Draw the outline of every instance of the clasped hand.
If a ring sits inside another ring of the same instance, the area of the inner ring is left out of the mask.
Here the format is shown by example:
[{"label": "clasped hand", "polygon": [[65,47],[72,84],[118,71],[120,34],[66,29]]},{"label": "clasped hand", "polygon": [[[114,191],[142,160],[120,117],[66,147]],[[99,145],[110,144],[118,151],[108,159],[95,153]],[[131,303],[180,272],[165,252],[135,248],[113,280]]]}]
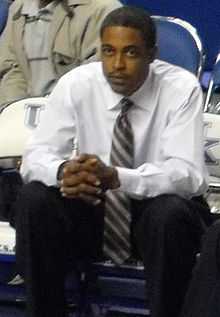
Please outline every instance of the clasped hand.
[{"label": "clasped hand", "polygon": [[88,203],[95,205],[99,204],[103,200],[105,193],[106,189],[114,189],[120,186],[117,170],[113,167],[108,166],[101,161],[96,155],[87,154],[83,154],[78,157],[66,162],[63,166],[61,180],[61,185],[60,190],[63,196],[67,198],[78,198],[83,200]]}]

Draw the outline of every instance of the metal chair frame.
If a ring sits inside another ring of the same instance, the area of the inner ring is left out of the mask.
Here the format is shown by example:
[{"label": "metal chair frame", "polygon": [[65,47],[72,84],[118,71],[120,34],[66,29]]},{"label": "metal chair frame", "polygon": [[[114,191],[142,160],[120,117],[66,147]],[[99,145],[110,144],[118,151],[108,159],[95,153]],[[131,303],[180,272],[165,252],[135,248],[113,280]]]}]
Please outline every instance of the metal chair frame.
[{"label": "metal chair frame", "polygon": [[[210,76],[210,80],[209,80],[207,93],[205,98],[204,107],[203,112],[204,110],[204,120],[209,122],[211,128],[212,126],[213,128],[215,119],[220,113],[220,101],[213,103],[213,97],[215,92],[217,88],[220,88],[220,51],[217,55],[213,69]],[[220,182],[219,173],[210,170],[209,190],[207,194],[207,200],[214,215],[220,215],[219,201],[220,203]],[[220,134],[216,133],[217,134],[212,136],[216,140],[220,140]],[[216,165],[213,169],[219,170],[219,164],[216,158]],[[208,167],[209,169],[209,162]],[[213,120],[212,118],[213,115]]]},{"label": "metal chair frame", "polygon": [[219,52],[216,59],[211,76],[208,87],[207,95],[206,95],[204,107],[204,112],[209,112],[220,113],[220,102],[213,106],[211,104],[211,100],[216,87],[220,87],[220,52]]}]

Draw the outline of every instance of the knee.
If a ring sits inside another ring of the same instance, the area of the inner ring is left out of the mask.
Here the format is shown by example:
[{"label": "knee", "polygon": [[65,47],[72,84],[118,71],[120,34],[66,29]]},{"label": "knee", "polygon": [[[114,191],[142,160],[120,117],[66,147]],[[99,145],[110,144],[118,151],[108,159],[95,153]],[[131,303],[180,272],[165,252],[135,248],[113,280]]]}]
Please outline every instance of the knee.
[{"label": "knee", "polygon": [[214,232],[220,235],[220,220],[217,220],[208,228],[207,233],[208,234],[212,234]]},{"label": "knee", "polygon": [[146,215],[148,212],[148,215],[150,219],[151,225],[153,225],[157,227],[158,228],[178,226],[178,224],[183,225],[183,224],[185,220],[189,215],[188,210],[189,209],[186,200],[176,195],[161,195],[161,196],[154,198],[148,207],[150,212],[146,211]]},{"label": "knee", "polygon": [[42,183],[35,181],[34,181],[24,185],[23,186],[19,194],[17,199],[15,208],[16,210],[16,215],[21,217],[30,216],[30,218],[32,218],[36,215],[40,217],[44,211],[46,206],[49,202],[48,187]]},{"label": "knee", "polygon": [[152,199],[146,203],[146,207],[143,211],[142,216],[137,223],[134,231],[134,235],[139,249],[143,257],[145,257],[146,250],[159,249],[163,250],[163,246],[169,246],[170,249],[179,247],[183,248],[184,242],[190,240],[190,243],[197,244],[197,240],[194,239],[194,234],[192,228],[189,207],[186,200],[176,195],[162,195]]},{"label": "knee", "polygon": [[141,235],[150,234],[148,233],[154,234],[165,233],[166,231],[171,232],[178,231],[178,228],[182,227],[190,221],[185,220],[190,215],[186,200],[176,195],[162,195],[146,201],[142,209],[141,216],[137,222],[136,226],[137,232],[141,233]]},{"label": "knee", "polygon": [[42,183],[37,181],[34,181],[24,185],[21,191],[21,197],[30,203],[30,202],[35,203],[39,201],[43,201],[46,198],[47,186]]},{"label": "knee", "polygon": [[206,233],[203,237],[203,245],[206,246],[208,245],[209,247],[208,246],[209,249],[211,245],[212,246],[217,245],[219,250],[219,255],[220,253],[220,220],[217,220],[208,228]]},{"label": "knee", "polygon": [[148,255],[148,252],[158,252],[155,250],[162,250],[164,245],[174,247],[182,245],[185,240],[189,234],[189,221],[187,218],[189,213],[188,208],[187,201],[184,199],[176,195],[162,195],[146,201],[146,205],[142,211],[142,215],[136,225],[134,231],[134,236],[140,252],[143,258]]}]

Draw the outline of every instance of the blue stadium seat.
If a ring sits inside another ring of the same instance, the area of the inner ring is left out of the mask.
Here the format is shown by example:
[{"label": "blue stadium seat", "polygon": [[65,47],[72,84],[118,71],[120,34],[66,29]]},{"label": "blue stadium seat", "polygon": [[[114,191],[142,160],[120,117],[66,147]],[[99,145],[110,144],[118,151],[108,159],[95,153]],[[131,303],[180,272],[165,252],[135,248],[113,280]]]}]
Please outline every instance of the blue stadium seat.
[{"label": "blue stadium seat", "polygon": [[156,16],[152,16],[156,24],[158,40],[158,58],[171,63],[182,67],[195,74],[199,78],[200,78],[203,68],[205,56],[203,50],[202,42],[201,41],[196,30],[192,25],[185,21],[177,18],[172,17]]},{"label": "blue stadium seat", "polygon": [[9,5],[10,5],[10,1],[6,0],[1,0],[0,3],[0,35],[4,29],[5,26],[7,21]]},{"label": "blue stadium seat", "polygon": [[195,0],[187,1],[189,0],[173,1],[159,0],[155,1],[149,0],[121,0],[123,4],[131,5],[143,8],[155,15],[169,16],[178,17],[189,22],[195,26],[202,40],[206,54],[205,67],[205,71],[209,71],[211,70],[220,46],[219,28],[220,14],[220,4],[219,0],[213,0],[209,1],[203,0]]},{"label": "blue stadium seat", "polygon": [[124,265],[117,267],[109,261],[102,263],[94,263],[92,269],[87,276],[87,289],[85,301],[86,315],[90,314],[97,317],[104,316],[109,313],[113,315],[120,313],[136,316],[138,315],[147,316],[150,314],[147,299],[147,291],[145,286],[144,271],[144,266],[140,263],[135,263],[128,265]]}]

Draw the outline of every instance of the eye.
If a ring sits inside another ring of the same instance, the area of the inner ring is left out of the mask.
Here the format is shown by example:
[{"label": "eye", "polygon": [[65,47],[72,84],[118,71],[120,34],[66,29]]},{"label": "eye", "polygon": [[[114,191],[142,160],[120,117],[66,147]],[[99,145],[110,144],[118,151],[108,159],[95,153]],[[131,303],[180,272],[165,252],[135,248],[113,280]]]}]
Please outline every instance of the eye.
[{"label": "eye", "polygon": [[133,58],[134,56],[134,58],[139,56],[139,54],[136,48],[132,47],[128,48],[127,47],[126,54],[127,56]]},{"label": "eye", "polygon": [[114,52],[114,49],[112,47],[108,46],[103,46],[102,49],[102,54],[108,56],[112,56]]}]

